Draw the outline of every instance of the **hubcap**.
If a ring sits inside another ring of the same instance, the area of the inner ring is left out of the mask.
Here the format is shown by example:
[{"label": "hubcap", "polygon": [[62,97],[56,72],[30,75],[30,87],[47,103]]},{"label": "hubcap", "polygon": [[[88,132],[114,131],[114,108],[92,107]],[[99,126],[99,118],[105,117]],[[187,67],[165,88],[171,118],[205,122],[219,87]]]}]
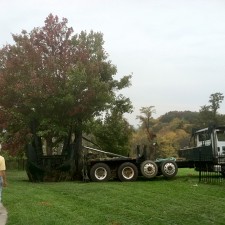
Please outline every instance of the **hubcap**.
[{"label": "hubcap", "polygon": [[107,174],[107,172],[105,168],[101,167],[100,167],[96,169],[95,172],[95,177],[99,180],[104,180],[106,178]]},{"label": "hubcap", "polygon": [[154,165],[150,163],[148,163],[144,165],[143,169],[145,174],[150,175],[151,175],[155,174],[156,170]]},{"label": "hubcap", "polygon": [[171,175],[175,173],[176,169],[174,164],[172,163],[166,163],[164,166],[164,170],[166,174]]},{"label": "hubcap", "polygon": [[133,178],[134,174],[134,170],[130,167],[124,167],[122,171],[122,174],[125,179],[129,179]]}]

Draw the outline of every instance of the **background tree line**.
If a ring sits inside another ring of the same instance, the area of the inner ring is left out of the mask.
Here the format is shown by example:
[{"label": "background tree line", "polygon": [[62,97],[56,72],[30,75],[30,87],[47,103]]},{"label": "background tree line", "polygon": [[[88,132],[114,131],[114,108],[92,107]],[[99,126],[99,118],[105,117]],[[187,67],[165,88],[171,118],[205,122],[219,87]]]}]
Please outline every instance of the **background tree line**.
[{"label": "background tree line", "polygon": [[[210,95],[209,100],[209,105],[205,105],[200,107],[199,112],[183,111],[172,111],[165,114],[156,119],[152,118],[155,111],[154,106],[140,108],[140,113],[141,115],[136,118],[140,120],[140,124],[139,128],[134,131],[132,140],[133,148],[137,143],[140,145],[147,145],[152,146],[152,143],[157,142],[156,157],[170,157],[172,156],[177,157],[177,150],[184,147],[188,146],[193,128],[198,129],[204,128],[213,125],[225,125],[225,115],[219,113],[218,111],[222,102],[224,98],[223,93],[217,92]],[[155,150],[150,148],[151,152]]]}]

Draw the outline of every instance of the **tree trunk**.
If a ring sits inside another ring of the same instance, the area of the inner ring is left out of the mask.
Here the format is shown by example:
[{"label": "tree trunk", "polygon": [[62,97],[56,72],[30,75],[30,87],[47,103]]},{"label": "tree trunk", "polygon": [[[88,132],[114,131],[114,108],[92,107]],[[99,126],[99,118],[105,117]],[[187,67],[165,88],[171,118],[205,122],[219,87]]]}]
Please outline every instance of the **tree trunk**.
[{"label": "tree trunk", "polygon": [[75,135],[74,146],[72,150],[71,157],[71,171],[73,175],[74,173],[74,178],[79,180],[82,179],[82,170],[83,166],[82,157],[82,120],[80,119],[78,119],[78,123],[76,128],[75,131]]},{"label": "tree trunk", "polygon": [[50,136],[51,137],[46,137],[46,151],[47,155],[50,155],[48,156],[52,155],[52,149],[53,145],[52,141],[52,137]]}]

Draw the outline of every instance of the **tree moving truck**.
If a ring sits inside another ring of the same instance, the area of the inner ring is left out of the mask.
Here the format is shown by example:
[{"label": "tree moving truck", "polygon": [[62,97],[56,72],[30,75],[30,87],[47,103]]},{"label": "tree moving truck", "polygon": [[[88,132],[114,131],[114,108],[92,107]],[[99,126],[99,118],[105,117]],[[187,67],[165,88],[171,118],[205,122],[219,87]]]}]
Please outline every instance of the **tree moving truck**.
[{"label": "tree moving truck", "polygon": [[214,126],[212,127],[205,128],[193,132],[190,144],[190,147],[179,150],[179,156],[180,158],[176,160],[176,162],[179,168],[194,168],[198,171],[219,172],[225,177],[225,126]]},{"label": "tree moving truck", "polygon": [[[89,147],[84,147],[82,154],[83,154],[83,179],[86,180],[88,179],[99,182],[117,178],[121,181],[135,181],[138,176],[143,176],[149,179],[162,175],[167,178],[171,178],[175,177],[179,168],[195,168],[195,170],[220,172],[225,177],[225,126],[218,126],[216,127],[211,127],[195,131],[192,136],[190,147],[178,150],[179,159],[172,158],[151,160],[149,159],[151,158],[145,151],[137,151],[137,155],[133,158],[119,155],[112,153]],[[30,181],[41,181],[45,180],[50,176],[56,174],[54,178],[57,181],[62,180],[70,174],[71,163],[74,163],[74,155],[72,149],[76,148],[74,144],[69,144],[64,148],[68,151],[59,155],[53,155],[49,156],[43,155],[40,138],[36,137],[32,143],[27,148],[27,173]]]},{"label": "tree moving truck", "polygon": [[174,158],[160,159],[153,161],[148,159],[147,154],[144,152],[141,154],[138,153],[136,158],[127,157],[111,153],[88,147],[84,147],[88,152],[92,152],[90,155],[93,155],[93,152],[100,153],[106,156],[92,159],[87,156],[89,154],[85,154],[85,160],[83,174],[84,178],[89,178],[93,181],[101,182],[102,181],[107,181],[113,178],[117,178],[121,181],[135,181],[138,176],[143,176],[150,179],[160,175],[162,175],[167,178],[172,178],[177,175],[178,168]]},{"label": "tree moving truck", "polygon": [[[138,151],[136,157],[128,157],[104,151],[90,147],[84,146],[80,154],[79,161],[76,154],[76,147],[74,143],[66,142],[61,151],[61,154],[47,155],[44,154],[41,138],[36,135],[34,135],[33,141],[27,146],[26,151],[27,158],[26,171],[30,181],[36,182],[45,181],[52,181],[73,180],[75,176],[74,171],[76,166],[80,166],[84,181],[89,180],[100,182],[103,181],[107,181],[110,179],[117,178],[121,181],[135,181],[139,175],[148,178],[154,178],[155,176],[162,175],[167,178],[172,178],[176,175],[178,170],[175,158],[171,158],[154,160],[150,160],[151,156],[145,149]],[[76,159],[79,163],[75,163]]]},{"label": "tree moving truck", "polygon": [[97,159],[88,159],[87,162],[86,175],[93,181],[107,181],[113,177],[118,177],[120,181],[132,181],[136,180],[138,176],[143,176],[150,179],[156,177],[154,176],[162,175],[167,178],[172,178],[177,175],[178,168],[194,168],[198,171],[219,172],[225,177],[225,126],[215,126],[194,131],[191,138],[190,146],[179,150],[178,152],[179,158],[175,159],[174,158],[160,159],[153,161],[148,159],[145,154],[138,154],[136,158],[131,158],[110,153],[88,147],[84,147],[88,150],[92,150],[98,152],[102,152],[112,157],[105,157]]}]

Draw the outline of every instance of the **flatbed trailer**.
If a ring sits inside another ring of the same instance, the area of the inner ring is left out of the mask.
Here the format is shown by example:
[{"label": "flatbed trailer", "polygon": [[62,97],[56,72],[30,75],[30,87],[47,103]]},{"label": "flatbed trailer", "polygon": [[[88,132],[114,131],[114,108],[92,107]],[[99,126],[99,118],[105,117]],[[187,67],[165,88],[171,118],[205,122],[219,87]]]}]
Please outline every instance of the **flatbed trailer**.
[{"label": "flatbed trailer", "polygon": [[107,181],[114,178],[118,178],[121,181],[135,181],[138,176],[143,176],[150,179],[160,175],[162,175],[167,178],[172,178],[176,175],[178,170],[177,165],[174,158],[160,159],[153,161],[146,158],[145,154],[140,155],[135,158],[127,157],[96,149],[84,146],[84,148],[91,151],[103,153],[112,157],[90,159],[86,160],[86,169],[85,167],[86,174],[91,180],[96,182]]}]

